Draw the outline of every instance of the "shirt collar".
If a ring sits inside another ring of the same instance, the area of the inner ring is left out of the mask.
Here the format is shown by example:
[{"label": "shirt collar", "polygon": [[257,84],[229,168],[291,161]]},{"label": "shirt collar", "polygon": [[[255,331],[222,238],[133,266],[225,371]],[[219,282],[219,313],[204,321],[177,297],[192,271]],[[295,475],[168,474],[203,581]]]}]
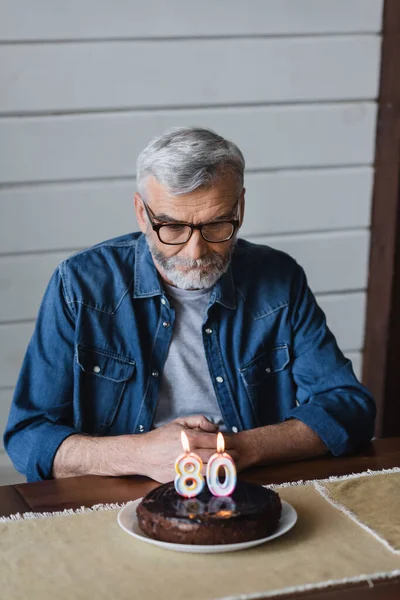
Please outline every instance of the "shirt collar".
[{"label": "shirt collar", "polygon": [[135,298],[150,297],[163,294],[163,292],[157,270],[155,266],[144,233],[138,239],[135,256],[135,272],[134,291],[133,295]]},{"label": "shirt collar", "polygon": [[[142,234],[138,239],[136,250],[135,267],[134,298],[150,297],[163,294],[163,290],[159,275],[155,265],[144,234]],[[216,302],[230,309],[236,309],[236,302],[235,291],[232,272],[232,265],[230,265],[227,271],[217,282],[213,288],[210,299],[210,305]]]},{"label": "shirt collar", "polygon": [[236,310],[236,297],[232,271],[232,264],[230,264],[228,269],[224,275],[218,280],[213,289],[210,299],[210,304],[216,302],[224,306],[229,309]]}]

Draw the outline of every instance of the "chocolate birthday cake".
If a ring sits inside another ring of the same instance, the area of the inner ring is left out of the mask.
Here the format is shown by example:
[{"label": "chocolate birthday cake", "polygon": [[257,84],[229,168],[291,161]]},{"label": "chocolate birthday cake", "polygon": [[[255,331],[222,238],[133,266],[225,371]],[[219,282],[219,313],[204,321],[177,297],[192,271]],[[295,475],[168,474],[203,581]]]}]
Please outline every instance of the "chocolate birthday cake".
[{"label": "chocolate birthday cake", "polygon": [[166,483],[153,490],[143,498],[137,509],[138,523],[143,532],[150,537],[161,541],[185,544],[208,545],[238,543],[266,537],[276,531],[281,513],[281,502],[277,493],[260,485],[238,481],[232,496],[218,497],[212,495],[207,487],[196,497],[187,499],[177,493],[173,482]]}]

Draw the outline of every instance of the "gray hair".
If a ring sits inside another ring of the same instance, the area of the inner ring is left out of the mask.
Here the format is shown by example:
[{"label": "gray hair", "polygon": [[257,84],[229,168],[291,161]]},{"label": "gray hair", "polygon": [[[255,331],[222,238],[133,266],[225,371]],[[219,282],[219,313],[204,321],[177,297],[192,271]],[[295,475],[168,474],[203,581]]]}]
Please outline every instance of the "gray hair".
[{"label": "gray hair", "polygon": [[210,186],[219,178],[229,170],[236,178],[238,185],[238,195],[242,191],[243,185],[245,162],[242,152],[234,143],[223,138],[211,130],[197,127],[181,127],[171,129],[160,136],[153,139],[144,149],[139,156],[137,162],[137,186],[140,194],[145,198],[145,181],[150,176],[154,176],[172,195],[179,195],[189,193],[202,186]]}]

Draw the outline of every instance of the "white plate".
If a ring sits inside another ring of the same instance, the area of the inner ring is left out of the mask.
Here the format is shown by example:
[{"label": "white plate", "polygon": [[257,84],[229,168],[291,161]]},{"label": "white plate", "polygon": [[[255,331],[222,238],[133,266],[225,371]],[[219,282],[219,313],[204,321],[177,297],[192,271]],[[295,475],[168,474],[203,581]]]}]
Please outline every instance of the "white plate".
[{"label": "white plate", "polygon": [[165,542],[149,538],[139,527],[138,521],[136,513],[136,509],[142,498],[129,503],[118,512],[118,523],[123,530],[127,533],[142,541],[167,549],[183,552],[196,553],[217,553],[241,550],[259,545],[278,537],[289,531],[295,524],[297,520],[297,511],[288,503],[282,500],[282,511],[277,530],[269,536],[260,539],[244,542],[230,544],[210,545],[194,545]]}]

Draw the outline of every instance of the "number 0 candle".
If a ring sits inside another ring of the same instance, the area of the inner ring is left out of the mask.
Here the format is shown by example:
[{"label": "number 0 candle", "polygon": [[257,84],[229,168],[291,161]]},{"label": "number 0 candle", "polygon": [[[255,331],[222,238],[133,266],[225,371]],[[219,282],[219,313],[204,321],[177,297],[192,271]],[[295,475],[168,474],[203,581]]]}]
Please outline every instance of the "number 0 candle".
[{"label": "number 0 candle", "polygon": [[[217,441],[217,453],[211,456],[207,465],[207,484],[210,491],[214,496],[229,496],[235,489],[237,477],[235,464],[231,456],[225,452],[225,442],[222,434],[218,432]],[[225,480],[221,483],[218,476],[220,468],[223,468],[225,472]]]},{"label": "number 0 candle", "polygon": [[176,475],[174,483],[176,492],[187,498],[191,498],[199,494],[203,490],[205,482],[201,473],[203,465],[201,458],[190,450],[189,441],[184,431],[181,431],[181,437],[182,445],[185,452],[176,459],[175,464]]}]

